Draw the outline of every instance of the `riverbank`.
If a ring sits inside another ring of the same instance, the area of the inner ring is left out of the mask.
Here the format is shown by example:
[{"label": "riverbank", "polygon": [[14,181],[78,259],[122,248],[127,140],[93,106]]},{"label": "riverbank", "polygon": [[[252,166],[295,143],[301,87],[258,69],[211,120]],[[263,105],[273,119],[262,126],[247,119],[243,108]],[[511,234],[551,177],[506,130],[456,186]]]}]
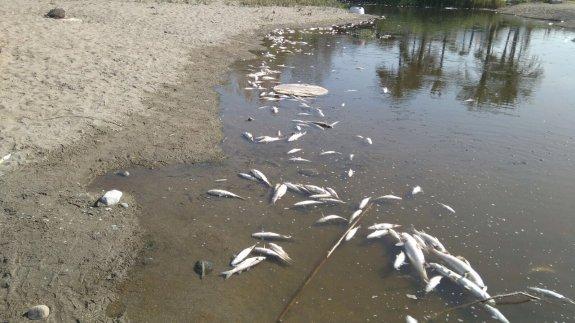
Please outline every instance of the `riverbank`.
[{"label": "riverbank", "polygon": [[535,3],[527,3],[509,6],[498,10],[499,13],[514,15],[527,18],[546,20],[554,23],[555,25],[568,28],[575,28],[575,3],[567,0],[565,3],[559,4],[551,4],[539,2]]},{"label": "riverbank", "polygon": [[229,65],[239,58],[251,56],[248,50],[257,48],[261,33],[278,25],[324,25],[366,19],[335,8],[280,7],[242,7],[219,4],[199,5],[160,3],[69,1],[58,2],[71,20],[55,20],[42,17],[53,5],[48,1],[29,1],[9,0],[0,9],[0,112],[0,155],[13,155],[0,166],[0,229],[0,278],[0,320],[18,320],[29,306],[46,303],[52,311],[49,321],[106,321],[105,308],[115,300],[115,285],[124,278],[142,244],[137,218],[140,209],[128,195],[124,199],[131,207],[92,208],[101,192],[88,192],[86,188],[93,178],[108,171],[139,165],[149,167],[174,163],[191,163],[222,158],[219,143],[222,139],[217,97],[212,87],[220,83]]}]

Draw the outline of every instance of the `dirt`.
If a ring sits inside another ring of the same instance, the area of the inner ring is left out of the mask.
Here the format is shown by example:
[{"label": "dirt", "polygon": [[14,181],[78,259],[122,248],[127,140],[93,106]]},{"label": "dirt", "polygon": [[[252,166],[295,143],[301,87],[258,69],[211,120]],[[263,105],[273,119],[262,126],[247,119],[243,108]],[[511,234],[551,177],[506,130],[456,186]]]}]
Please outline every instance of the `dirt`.
[{"label": "dirt", "polygon": [[[82,21],[48,20],[42,16],[54,6],[48,1],[10,1],[1,8],[0,57],[0,156],[12,152],[14,157],[0,167],[0,321],[18,321],[29,306],[46,303],[51,309],[50,321],[112,321],[118,314],[107,307],[117,300],[115,288],[125,277],[143,243],[143,233],[138,224],[139,206],[129,195],[122,198],[130,207],[93,208],[93,204],[103,192],[89,192],[86,188],[94,178],[106,172],[134,166],[155,167],[168,164],[211,161],[223,158],[219,143],[222,139],[217,97],[213,87],[221,82],[229,65],[238,59],[251,56],[249,50],[256,49],[262,33],[280,24],[321,25],[365,19],[336,9],[306,8],[249,8],[217,4],[192,6],[183,4],[157,3],[62,1],[57,6],[65,8],[68,16]],[[114,315],[106,316],[106,308]]]},{"label": "dirt", "polygon": [[568,1],[560,4],[552,4],[539,2],[535,3],[527,3],[509,6],[499,10],[500,13],[515,15],[528,18],[552,21],[554,25],[569,28],[575,28],[575,3]]}]

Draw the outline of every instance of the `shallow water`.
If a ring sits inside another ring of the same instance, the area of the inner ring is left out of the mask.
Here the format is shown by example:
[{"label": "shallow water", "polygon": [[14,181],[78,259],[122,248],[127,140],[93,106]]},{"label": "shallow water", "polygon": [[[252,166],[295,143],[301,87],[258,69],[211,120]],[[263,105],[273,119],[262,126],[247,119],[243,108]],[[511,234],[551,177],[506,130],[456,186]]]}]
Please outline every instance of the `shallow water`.
[{"label": "shallow water", "polygon": [[[145,211],[141,221],[148,239],[140,263],[120,291],[129,317],[136,321],[274,321],[296,289],[343,231],[346,225],[313,225],[322,214],[350,215],[363,197],[390,194],[406,196],[413,186],[420,185],[425,192],[397,203],[376,205],[366,214],[357,237],[341,246],[313,280],[286,317],[287,321],[402,321],[407,314],[419,318],[471,300],[455,285],[443,281],[437,291],[424,295],[421,283],[407,265],[395,272],[391,264],[400,249],[388,240],[366,241],[367,226],[374,222],[391,222],[426,230],[440,239],[453,254],[465,256],[484,279],[491,295],[525,289],[529,286],[542,286],[573,296],[575,257],[573,209],[575,144],[575,100],[572,92],[575,67],[573,32],[485,12],[371,9],[387,16],[375,29],[354,31],[349,35],[335,35],[314,31],[293,34],[289,37],[309,43],[289,48],[303,50],[299,53],[279,53],[275,59],[263,58],[237,63],[227,83],[219,88],[225,139],[222,144],[228,158],[218,164],[168,167],[156,170],[133,169],[126,179],[111,174],[96,181],[94,188],[119,188],[135,196]],[[247,76],[263,61],[282,72],[278,80],[284,83],[302,82],[322,85],[331,93],[307,102],[314,107],[321,107],[326,117],[297,115],[306,112],[297,101],[268,102],[260,99],[258,91],[246,90]],[[232,255],[255,242],[249,235],[262,229],[294,235],[295,241],[280,243],[296,262],[291,267],[267,261],[249,271],[225,281],[216,274],[226,269]],[[271,191],[261,184],[240,179],[236,174],[253,168],[263,171],[273,183],[288,181],[333,187],[347,204],[300,209],[290,207],[305,197],[289,193],[274,206],[269,203]],[[572,321],[575,317],[573,307],[531,303],[499,307],[514,322]],[[293,119],[340,121],[332,130],[304,129],[308,133],[297,141],[254,145],[240,136],[244,130],[259,135],[291,134],[294,130]],[[490,320],[479,308],[453,311],[437,321]],[[192,270],[197,259],[212,260],[215,271],[201,281]],[[207,197],[205,191],[215,188],[226,189],[247,197],[247,201]],[[289,163],[286,152],[295,146],[304,150],[299,155],[312,163]],[[437,203],[450,204],[457,212],[451,215]],[[337,150],[341,155],[319,156],[323,150]],[[374,145],[369,145],[355,135],[370,137]],[[319,173],[311,177],[300,174],[303,169]],[[279,114],[259,106],[278,106]],[[345,175],[350,168],[356,171],[351,179]]]}]

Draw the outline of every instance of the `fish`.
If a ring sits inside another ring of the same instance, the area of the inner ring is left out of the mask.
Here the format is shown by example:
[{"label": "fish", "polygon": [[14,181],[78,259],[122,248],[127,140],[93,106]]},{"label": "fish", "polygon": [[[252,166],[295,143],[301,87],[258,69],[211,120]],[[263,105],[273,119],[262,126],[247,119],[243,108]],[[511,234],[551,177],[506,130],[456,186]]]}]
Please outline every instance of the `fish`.
[{"label": "fish", "polygon": [[347,219],[338,215],[328,215],[319,219],[314,223],[319,224],[321,224],[330,222],[343,221],[347,222]]},{"label": "fish", "polygon": [[297,193],[304,193],[300,187],[300,186],[297,185],[290,182],[285,182],[286,187],[290,190]]},{"label": "fish", "polygon": [[248,138],[248,140],[253,142],[254,140],[254,138],[252,134],[248,132],[243,132],[242,134],[247,140]]},{"label": "fish", "polygon": [[328,193],[321,193],[319,194],[314,194],[309,196],[309,198],[315,199],[328,198],[332,197],[332,195]]},{"label": "fish", "polygon": [[368,234],[366,238],[369,239],[375,239],[380,238],[384,236],[389,234],[389,231],[387,230],[376,230],[369,234]]},{"label": "fish", "polygon": [[289,158],[289,161],[296,162],[311,162],[310,160],[300,157],[292,157],[294,158]]},{"label": "fish", "polygon": [[254,181],[258,181],[259,180],[255,177],[249,174],[245,173],[238,173],[238,176],[242,177],[242,178]]},{"label": "fish", "polygon": [[362,200],[359,205],[359,209],[363,209],[367,206],[371,199],[371,197],[369,197],[362,199]]},{"label": "fish", "polygon": [[427,248],[427,244],[425,242],[420,236],[416,235],[412,235],[412,236],[416,241],[422,250]]},{"label": "fish", "polygon": [[329,187],[324,188],[334,197],[338,199],[339,199],[339,197],[336,191],[333,189]]},{"label": "fish", "polygon": [[302,149],[298,148],[294,148],[287,152],[287,154],[291,154],[296,153],[302,151]]},{"label": "fish", "polygon": [[318,155],[325,155],[338,154],[342,154],[336,151],[323,151]]},{"label": "fish", "polygon": [[424,240],[426,245],[429,245],[442,252],[446,253],[448,251],[447,250],[441,242],[435,237],[428,234],[423,231],[420,231],[413,229],[414,234],[420,237]]},{"label": "fish", "polygon": [[354,211],[351,216],[349,220],[349,223],[353,222],[362,212],[362,211],[363,210],[359,209],[355,211]]},{"label": "fish", "polygon": [[390,236],[393,237],[394,240],[399,243],[400,241],[401,243],[401,238],[399,234],[393,229],[388,229],[389,233]]},{"label": "fish", "polygon": [[286,260],[279,254],[274,250],[268,248],[262,247],[256,247],[253,251],[259,254],[264,255],[267,257],[273,257],[281,260],[287,263],[289,262]]},{"label": "fish", "polygon": [[334,122],[330,124],[325,122],[317,121],[312,121],[311,123],[321,127],[322,128],[333,128],[337,123],[338,125],[339,121]]},{"label": "fish", "polygon": [[557,292],[547,289],[536,287],[529,287],[529,289],[546,296],[548,296],[574,304],[575,304],[575,302],[571,299]]},{"label": "fish", "polygon": [[306,134],[306,132],[295,132],[297,133],[293,133],[290,137],[288,137],[287,141],[290,142],[297,140],[302,137],[302,136]]},{"label": "fish", "polygon": [[270,248],[276,252],[281,258],[283,260],[289,263],[293,262],[293,261],[289,256],[282,247],[274,243],[269,243]]},{"label": "fish", "polygon": [[370,145],[374,144],[373,143],[371,138],[367,137],[366,136],[365,141]]},{"label": "fish", "polygon": [[350,241],[355,235],[360,227],[361,226],[357,226],[348,231],[348,232],[345,236],[345,241]]},{"label": "fish", "polygon": [[387,230],[389,229],[401,227],[401,225],[388,223],[377,223],[372,225],[367,229],[374,230]]},{"label": "fish", "polygon": [[305,185],[305,187],[308,191],[316,194],[320,194],[329,193],[327,190],[321,187],[315,185],[311,185],[307,184],[309,185]]},{"label": "fish", "polygon": [[432,248],[427,249],[434,255],[450,266],[453,270],[459,274],[469,278],[472,281],[478,286],[486,291],[487,288],[479,274],[472,268],[468,262],[464,261],[459,258],[452,255],[448,253],[442,252]]},{"label": "fish", "polygon": [[272,113],[275,114],[279,113],[279,109],[275,106],[274,105],[271,109]]},{"label": "fish", "polygon": [[409,315],[407,315],[406,318],[406,323],[418,323],[418,321],[414,318]]},{"label": "fish", "polygon": [[285,195],[287,191],[287,187],[284,183],[278,185],[274,192],[274,194],[272,198],[272,204],[275,204],[279,199]]},{"label": "fish", "polygon": [[442,203],[437,203],[446,209],[450,212],[454,214],[455,214],[455,210],[450,206]]},{"label": "fish", "polygon": [[[429,263],[429,267],[433,269],[443,276],[451,280],[462,287],[467,290],[471,293],[476,297],[482,300],[492,298],[486,291],[470,280],[446,267],[442,265],[435,263]],[[492,299],[486,302],[492,305],[495,305],[495,301]]]},{"label": "fish", "polygon": [[352,161],[354,157],[354,154],[350,154],[349,157],[350,161]]},{"label": "fish", "polygon": [[236,198],[244,200],[246,199],[242,197],[231,192],[224,190],[217,189],[213,189],[206,192],[210,195],[221,197]]},{"label": "fish", "polygon": [[269,239],[274,240],[272,239],[284,240],[288,240],[292,239],[292,237],[288,235],[284,235],[272,232],[259,232],[251,234],[254,239],[255,238],[264,240]]},{"label": "fish", "polygon": [[261,137],[256,138],[257,142],[260,143],[268,143],[278,141],[282,139],[279,137],[263,136],[259,136]]},{"label": "fish", "polygon": [[388,195],[384,195],[377,198],[374,200],[402,200],[402,198],[398,196],[389,194]]},{"label": "fish", "polygon": [[396,270],[398,270],[402,267],[401,266],[405,264],[405,261],[406,257],[404,252],[402,250],[396,257],[396,258],[393,265]]},{"label": "fish", "polygon": [[486,310],[490,314],[492,318],[499,321],[503,323],[509,323],[509,320],[496,308],[492,306],[487,304],[483,304],[483,306]]},{"label": "fish", "polygon": [[317,205],[324,204],[324,202],[323,201],[311,200],[307,200],[299,202],[298,202],[293,205],[297,207],[302,206],[306,206]]},{"label": "fish", "polygon": [[254,257],[248,258],[243,261],[235,267],[230,270],[222,272],[221,275],[225,277],[226,280],[234,274],[255,266],[267,258],[265,256],[261,256],[259,257]]},{"label": "fish", "polygon": [[354,175],[354,171],[351,169],[349,169],[347,173],[348,177],[350,178]]},{"label": "fish", "polygon": [[436,288],[439,284],[443,276],[435,276],[431,278],[425,288],[425,292],[428,293]]},{"label": "fish", "polygon": [[234,267],[236,266],[244,260],[245,260],[254,249],[257,245],[258,244],[255,244],[251,246],[244,249],[236,255],[230,264]]},{"label": "fish", "polygon": [[347,203],[339,199],[331,198],[320,198],[319,200],[326,203],[346,204]]},{"label": "fish", "polygon": [[413,196],[417,194],[422,192],[422,188],[419,186],[415,186],[412,190],[411,195]]},{"label": "fish", "polygon": [[323,112],[320,108],[316,108],[316,113],[317,111],[318,116],[322,117],[326,117],[325,116]]},{"label": "fish", "polygon": [[253,176],[266,184],[270,187],[272,187],[271,183],[269,181],[265,175],[260,171],[256,169],[252,169],[251,172]]},{"label": "fish", "polygon": [[429,282],[424,266],[425,262],[425,258],[423,253],[421,249],[415,239],[407,233],[403,232],[400,234],[401,240],[400,244],[402,244],[406,253],[407,257],[418,273],[421,278],[424,282]]}]

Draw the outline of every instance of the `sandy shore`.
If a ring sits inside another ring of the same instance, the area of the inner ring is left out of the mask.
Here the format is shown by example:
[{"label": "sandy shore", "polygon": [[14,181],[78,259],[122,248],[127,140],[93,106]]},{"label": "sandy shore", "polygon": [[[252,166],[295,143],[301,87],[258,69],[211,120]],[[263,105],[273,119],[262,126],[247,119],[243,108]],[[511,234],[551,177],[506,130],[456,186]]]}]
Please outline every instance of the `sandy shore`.
[{"label": "sandy shore", "polygon": [[138,206],[128,195],[125,199],[131,208],[91,208],[100,193],[87,191],[86,187],[94,177],[108,171],[136,165],[153,166],[171,163],[190,163],[220,158],[221,125],[218,119],[218,102],[213,87],[219,83],[233,61],[250,55],[248,50],[257,47],[261,32],[278,25],[324,25],[366,19],[337,9],[327,8],[251,8],[216,4],[206,5],[113,1],[59,1],[58,6],[65,8],[71,20],[55,20],[42,17],[53,5],[51,1],[5,0],[0,7],[0,123],[0,157],[12,152],[12,157],[0,167],[0,321],[16,321],[30,305],[47,304],[53,311],[48,321],[108,321],[105,312],[106,306],[115,300],[114,288],[125,276],[141,243],[137,218]]},{"label": "sandy shore", "polygon": [[501,13],[515,15],[527,18],[539,19],[544,20],[548,20],[558,26],[569,28],[575,28],[575,3],[571,2],[567,2],[560,4],[536,3],[527,3],[511,6],[497,10]]}]

